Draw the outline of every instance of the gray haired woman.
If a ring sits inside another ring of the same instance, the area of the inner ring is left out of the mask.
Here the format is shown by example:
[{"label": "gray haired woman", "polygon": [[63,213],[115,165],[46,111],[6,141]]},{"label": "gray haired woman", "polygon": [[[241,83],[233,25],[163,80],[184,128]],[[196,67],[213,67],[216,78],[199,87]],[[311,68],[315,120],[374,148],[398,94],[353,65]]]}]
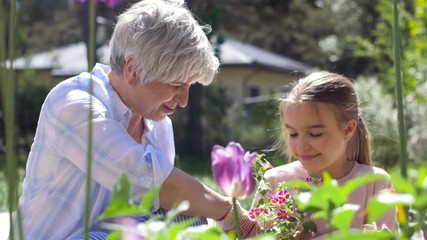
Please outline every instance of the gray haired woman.
[{"label": "gray haired woman", "polygon": [[[42,106],[35,138],[29,156],[20,204],[22,211],[25,235],[29,239],[80,239],[83,233],[85,192],[85,183],[87,176],[87,149],[89,122],[93,129],[92,147],[93,161],[90,210],[91,239],[104,239],[109,233],[97,227],[95,220],[108,206],[113,188],[123,174],[127,175],[131,185],[131,199],[139,203],[145,193],[160,185],[161,189],[152,209],[163,213],[179,201],[188,200],[191,206],[185,214],[202,217],[196,224],[205,224],[206,218],[229,220],[231,216],[231,199],[215,192],[174,166],[175,151],[172,124],[169,117],[178,107],[183,108],[187,105],[190,86],[197,83],[209,85],[217,72],[219,63],[201,25],[199,25],[182,1],[143,0],[133,5],[119,16],[110,43],[111,54],[110,66],[97,64],[90,73],[85,72],[62,82],[52,89]],[[247,218],[244,212],[240,219]],[[92,81],[93,91],[89,90]],[[188,217],[181,215],[180,220]],[[140,217],[143,222],[147,217]]]}]

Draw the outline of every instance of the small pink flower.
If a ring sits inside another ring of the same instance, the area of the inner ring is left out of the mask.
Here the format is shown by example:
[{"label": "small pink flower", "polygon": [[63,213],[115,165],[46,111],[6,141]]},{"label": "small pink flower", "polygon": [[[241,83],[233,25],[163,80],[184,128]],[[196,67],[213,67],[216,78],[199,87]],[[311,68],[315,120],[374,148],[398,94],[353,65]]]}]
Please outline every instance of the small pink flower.
[{"label": "small pink flower", "polygon": [[269,214],[270,212],[270,211],[269,207],[265,206],[260,206],[258,209],[261,211],[260,214]]},{"label": "small pink flower", "polygon": [[276,207],[279,207],[284,203],[283,200],[282,200],[279,198],[272,198],[271,201]]},{"label": "small pink flower", "polygon": [[269,162],[264,160],[265,161],[261,162],[261,167],[263,172],[264,172],[269,169],[273,168],[273,167]]},{"label": "small pink flower", "polygon": [[278,219],[281,220],[285,220],[289,218],[289,212],[287,210],[281,209],[283,210],[279,210],[278,215]]},{"label": "small pink flower", "polygon": [[280,192],[273,192],[271,195],[271,202],[277,207],[279,207],[284,204],[286,199],[285,200],[281,194],[280,196]]},{"label": "small pink flower", "polygon": [[249,217],[252,219],[256,219],[259,215],[260,217],[260,215],[262,211],[260,208],[252,208],[249,212]]},{"label": "small pink flower", "polygon": [[282,190],[277,193],[277,197],[278,197],[284,200],[284,201],[290,198],[290,194],[288,190],[284,189],[285,190]]}]

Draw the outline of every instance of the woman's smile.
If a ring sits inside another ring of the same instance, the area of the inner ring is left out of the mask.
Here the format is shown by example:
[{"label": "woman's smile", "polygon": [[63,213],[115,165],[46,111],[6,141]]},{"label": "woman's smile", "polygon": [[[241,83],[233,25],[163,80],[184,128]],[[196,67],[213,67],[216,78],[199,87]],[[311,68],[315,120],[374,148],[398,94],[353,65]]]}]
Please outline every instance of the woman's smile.
[{"label": "woman's smile", "polygon": [[166,116],[167,115],[171,115],[175,112],[175,108],[171,108],[165,105],[163,105],[163,110]]}]

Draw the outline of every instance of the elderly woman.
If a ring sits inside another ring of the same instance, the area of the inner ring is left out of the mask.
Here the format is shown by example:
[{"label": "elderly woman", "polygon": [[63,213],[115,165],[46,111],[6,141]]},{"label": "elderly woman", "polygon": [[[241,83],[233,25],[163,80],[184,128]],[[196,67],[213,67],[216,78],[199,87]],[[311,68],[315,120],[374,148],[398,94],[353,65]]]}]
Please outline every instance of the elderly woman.
[{"label": "elderly woman", "polygon": [[[207,85],[211,83],[217,71],[219,63],[203,30],[182,2],[154,0],[145,0],[136,3],[119,16],[110,43],[111,52],[110,67],[98,63],[90,73],[83,73],[64,81],[51,90],[42,107],[35,138],[29,155],[23,192],[20,202],[26,239],[75,239],[83,235],[85,191],[85,183],[87,176],[87,152],[89,123],[93,128],[92,148],[93,160],[90,209],[91,239],[103,239],[109,233],[96,231],[95,219],[107,208],[113,187],[121,176],[126,174],[132,187],[131,199],[138,202],[144,194],[157,186],[162,186],[154,205],[153,210],[169,209],[179,201],[186,200],[190,201],[190,209],[184,214],[223,220],[219,223],[228,231],[234,227],[230,225],[232,200],[213,191],[174,166],[175,152],[172,125],[169,115],[173,114],[178,107],[182,108],[187,105],[190,86],[197,83]],[[202,217],[196,225],[207,221]]]}]

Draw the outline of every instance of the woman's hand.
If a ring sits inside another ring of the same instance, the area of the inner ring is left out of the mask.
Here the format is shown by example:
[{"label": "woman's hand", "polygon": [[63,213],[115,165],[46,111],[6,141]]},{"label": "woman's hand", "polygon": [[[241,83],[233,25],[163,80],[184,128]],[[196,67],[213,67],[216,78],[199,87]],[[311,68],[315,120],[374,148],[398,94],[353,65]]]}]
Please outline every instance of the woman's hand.
[{"label": "woman's hand", "polygon": [[241,206],[239,202],[237,202],[236,207],[237,205],[237,210],[239,222],[240,222],[239,226],[236,226],[236,221],[234,217],[234,211],[233,207],[229,210],[227,214],[220,220],[216,220],[216,224],[222,228],[226,233],[233,232],[237,232],[237,227],[240,227],[242,233],[242,237],[244,238],[253,237],[257,235],[261,232],[261,230],[258,225],[258,223],[250,218],[248,212],[243,208]]}]

